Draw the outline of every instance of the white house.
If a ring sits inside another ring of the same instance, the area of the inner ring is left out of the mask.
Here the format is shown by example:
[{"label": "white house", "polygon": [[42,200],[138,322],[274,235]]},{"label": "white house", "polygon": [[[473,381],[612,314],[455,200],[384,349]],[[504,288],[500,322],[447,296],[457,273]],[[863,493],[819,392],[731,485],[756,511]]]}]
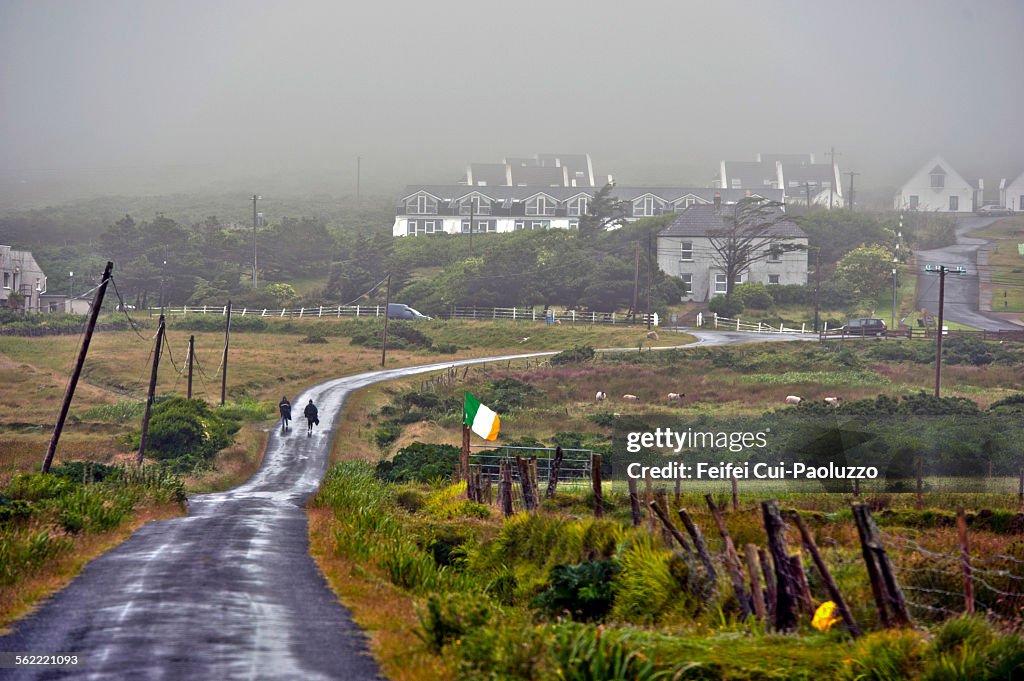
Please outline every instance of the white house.
[{"label": "white house", "polygon": [[894,208],[898,210],[912,210],[955,213],[975,211],[976,189],[966,180],[941,156],[936,156],[923,165],[901,188],[894,200]]},{"label": "white house", "polygon": [[40,312],[40,297],[47,292],[47,279],[31,252],[14,249],[10,246],[0,245],[0,295],[0,306],[11,306],[11,294],[20,295],[19,310]]},{"label": "white house", "polygon": [[1008,209],[1019,212],[1024,212],[1024,173],[1021,173],[1018,177],[1007,184],[1002,185],[1000,195],[1000,203]]},{"label": "white house", "polygon": [[[684,300],[704,301],[727,292],[727,277],[721,258],[714,245],[723,243],[729,220],[738,208],[734,203],[699,204],[687,208],[657,236],[658,267],[667,274],[681,278],[687,290]],[[747,235],[740,239],[747,241],[752,249],[763,249],[763,257],[752,258],[747,268],[739,274],[734,284],[758,282],[768,286],[806,284],[808,276],[808,236],[794,223],[777,215],[770,220],[766,216],[764,228],[752,231],[742,230]],[[772,246],[786,244],[790,249],[780,249],[776,252]]]},{"label": "white house", "polygon": [[[580,217],[588,214],[590,201],[598,189],[574,187],[429,185],[415,185],[407,187],[397,207],[393,236],[417,236],[441,233],[458,234],[479,233],[498,233],[542,229],[578,229]],[[611,193],[613,197],[626,203],[625,220],[629,221],[679,212],[693,205],[711,205],[716,199],[728,203],[752,196],[781,203],[782,191],[769,188],[759,191],[704,188],[642,186],[626,187],[615,186]]]}]

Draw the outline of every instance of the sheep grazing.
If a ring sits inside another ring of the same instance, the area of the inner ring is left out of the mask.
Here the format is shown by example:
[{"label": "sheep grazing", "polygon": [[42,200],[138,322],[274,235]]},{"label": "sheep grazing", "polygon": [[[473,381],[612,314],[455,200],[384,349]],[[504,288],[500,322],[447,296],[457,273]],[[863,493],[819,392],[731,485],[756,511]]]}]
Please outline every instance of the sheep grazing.
[{"label": "sheep grazing", "polygon": [[830,396],[832,397],[825,397],[824,402],[829,405],[835,407],[841,402],[841,397]]},{"label": "sheep grazing", "polygon": [[785,403],[788,405],[798,405],[802,402],[802,398],[798,396],[790,395],[785,398]]},{"label": "sheep grazing", "polygon": [[598,401],[603,401],[607,399],[607,395],[605,391],[597,391],[595,396],[595,400]]},{"label": "sheep grazing", "polygon": [[667,399],[671,401],[679,401],[686,395],[682,393],[671,392],[667,394]]},{"label": "sheep grazing", "polygon": [[646,334],[647,338],[651,340],[658,340],[659,338],[658,334],[654,331],[651,331]]},{"label": "sheep grazing", "polygon": [[639,402],[639,397],[635,395],[631,394],[624,394],[622,397],[623,400],[629,402]]}]

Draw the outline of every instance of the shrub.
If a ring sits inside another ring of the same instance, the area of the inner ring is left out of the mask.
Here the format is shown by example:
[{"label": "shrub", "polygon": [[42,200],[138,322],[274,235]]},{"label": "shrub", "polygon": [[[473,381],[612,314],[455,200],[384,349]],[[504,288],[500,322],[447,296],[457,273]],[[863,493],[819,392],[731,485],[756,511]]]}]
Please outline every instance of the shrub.
[{"label": "shrub", "polygon": [[735,297],[717,296],[712,298],[708,306],[709,312],[729,318],[734,318],[743,311],[743,303]]},{"label": "shrub", "polygon": [[562,351],[551,357],[550,362],[554,366],[572,364],[576,364],[593,360],[595,356],[595,350],[589,345],[573,346],[572,348]]},{"label": "shrub", "polygon": [[737,285],[733,292],[733,297],[741,303],[744,308],[767,309],[771,307],[774,301],[767,288],[764,284],[757,282],[751,282]]},{"label": "shrub", "polygon": [[[566,624],[556,628],[555,641],[551,651],[558,678],[567,681],[652,681],[656,679],[669,678],[668,674],[656,671],[654,663],[644,652],[643,648],[628,640],[614,640],[601,628],[587,627],[578,625]],[[675,678],[692,678],[677,675]]]},{"label": "shrub", "polygon": [[629,545],[620,558],[621,571],[616,578],[616,593],[614,611],[615,617],[628,621],[650,624],[656,622],[681,597],[679,585],[674,578],[669,565],[670,553],[655,549],[647,537],[636,537]]},{"label": "shrub", "polygon": [[426,482],[440,478],[449,479],[458,466],[460,448],[450,445],[415,442],[399,450],[391,461],[382,461],[377,464],[376,471],[377,478],[389,482]]},{"label": "shrub", "polygon": [[550,571],[548,588],[534,599],[533,605],[553,617],[566,612],[575,619],[583,621],[602,620],[611,611],[613,600],[613,580],[619,568],[612,560],[594,560],[573,565],[565,564],[557,565]]},{"label": "shrub", "polygon": [[484,601],[465,595],[450,595],[444,599],[434,593],[428,599],[426,605],[426,613],[418,609],[420,630],[415,633],[434,654],[440,653],[444,646],[460,639],[473,630],[484,629],[488,624],[491,614]]},{"label": "shrub", "polygon": [[154,406],[149,426],[147,443],[150,453],[160,459],[190,459],[200,463],[212,459],[215,454],[232,443],[234,434],[240,429],[238,422],[210,409],[205,401],[178,397],[173,397]]},{"label": "shrub", "polygon": [[325,344],[329,341],[322,335],[313,333],[307,335],[298,342],[308,344]]}]

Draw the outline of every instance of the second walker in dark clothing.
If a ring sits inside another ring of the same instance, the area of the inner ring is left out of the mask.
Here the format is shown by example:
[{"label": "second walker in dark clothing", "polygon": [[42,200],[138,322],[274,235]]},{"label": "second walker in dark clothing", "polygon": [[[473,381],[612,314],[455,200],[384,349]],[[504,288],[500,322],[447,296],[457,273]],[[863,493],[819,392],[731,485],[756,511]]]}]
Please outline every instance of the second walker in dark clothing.
[{"label": "second walker in dark clothing", "polygon": [[282,423],[282,428],[286,430],[289,426],[289,423],[291,419],[291,405],[286,396],[281,399],[278,405]]},{"label": "second walker in dark clothing", "polygon": [[318,415],[318,410],[311,398],[304,409],[304,415],[307,420],[308,428],[307,435],[311,435],[313,426],[319,424]]}]

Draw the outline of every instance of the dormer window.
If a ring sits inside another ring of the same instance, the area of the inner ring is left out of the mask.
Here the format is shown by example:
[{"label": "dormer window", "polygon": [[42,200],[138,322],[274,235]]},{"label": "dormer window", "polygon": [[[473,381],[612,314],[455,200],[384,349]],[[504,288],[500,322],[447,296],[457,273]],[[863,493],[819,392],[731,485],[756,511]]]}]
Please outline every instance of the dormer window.
[{"label": "dormer window", "polygon": [[636,199],[632,203],[634,217],[648,217],[660,214],[665,206],[664,202],[650,194]]},{"label": "dormer window", "polygon": [[555,215],[556,205],[555,201],[546,195],[538,195],[529,199],[526,203],[526,207],[525,211],[527,216],[551,216]]},{"label": "dormer window", "polygon": [[584,196],[580,196],[570,200],[567,205],[567,211],[569,216],[581,216],[587,214],[589,202],[588,197]]},{"label": "dormer window", "polygon": [[410,214],[437,214],[438,210],[438,201],[432,197],[424,193],[420,193],[410,198],[406,202],[406,212]]},{"label": "dormer window", "polygon": [[475,194],[460,201],[460,215],[491,215],[491,200],[483,195]]},{"label": "dormer window", "polygon": [[936,165],[930,172],[930,187],[936,189],[944,189],[946,172],[940,165]]}]

